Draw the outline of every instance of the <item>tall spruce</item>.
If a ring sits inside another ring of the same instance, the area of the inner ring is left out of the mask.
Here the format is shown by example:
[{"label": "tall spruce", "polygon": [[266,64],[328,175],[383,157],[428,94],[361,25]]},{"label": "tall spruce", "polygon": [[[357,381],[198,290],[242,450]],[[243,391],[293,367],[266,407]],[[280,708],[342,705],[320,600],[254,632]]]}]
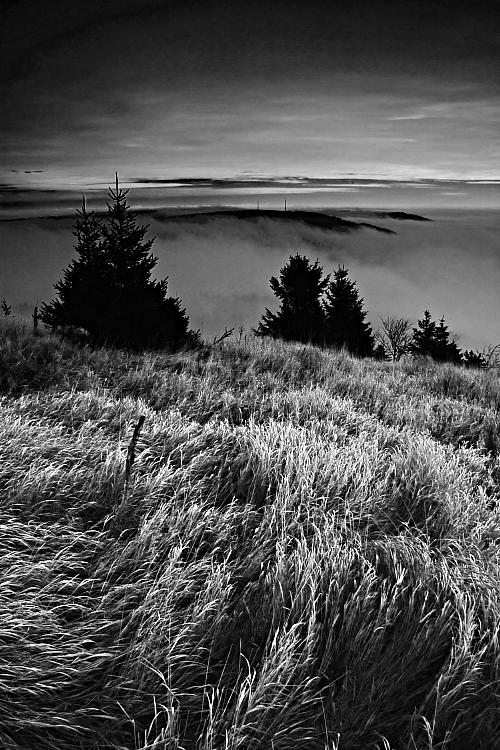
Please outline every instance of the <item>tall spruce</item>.
[{"label": "tall spruce", "polygon": [[74,232],[76,239],[75,249],[78,257],[71,262],[63,277],[55,286],[59,298],[42,306],[41,319],[51,329],[83,328],[94,342],[134,348],[169,346],[175,348],[186,341],[189,320],[178,299],[167,296],[167,279],[153,280],[150,275],[159,260],[150,253],[154,239],[144,239],[149,227],[137,225],[136,218],[127,205],[128,190],[120,189],[117,176],[115,188],[110,188],[107,216],[103,219],[87,212],[84,199],[77,215]]},{"label": "tall spruce", "polygon": [[321,298],[329,280],[329,276],[323,277],[323,269],[316,260],[314,264],[305,256],[297,254],[290,257],[287,263],[281,268],[279,279],[273,276],[270,280],[270,285],[277,298],[281,300],[281,306],[276,313],[266,310],[255,332],[259,336],[269,336],[290,341],[317,343],[323,341],[323,330],[324,316],[321,303]]},{"label": "tall spruce", "polygon": [[413,336],[411,344],[411,349],[412,353],[425,356],[432,356],[434,352],[436,331],[436,322],[433,321],[429,310],[425,310],[423,319],[417,320],[417,327],[413,328]]},{"label": "tall spruce", "polygon": [[92,334],[94,330],[94,320],[100,313],[100,301],[105,293],[104,285],[107,267],[102,249],[102,221],[94,214],[87,211],[85,196],[83,197],[81,209],[77,210],[73,233],[76,239],[74,248],[78,257],[72,260],[63,274],[63,278],[54,285],[60,299],[55,299],[49,304],[43,304],[40,314],[41,321],[51,329],[72,328],[81,328]]},{"label": "tall spruce", "polygon": [[325,319],[324,334],[325,343],[336,348],[345,348],[352,353],[362,356],[367,356],[373,354],[374,340],[370,324],[365,321],[367,313],[363,308],[363,300],[360,296],[355,282],[349,278],[348,271],[343,266],[339,266],[326,289],[324,308]]}]

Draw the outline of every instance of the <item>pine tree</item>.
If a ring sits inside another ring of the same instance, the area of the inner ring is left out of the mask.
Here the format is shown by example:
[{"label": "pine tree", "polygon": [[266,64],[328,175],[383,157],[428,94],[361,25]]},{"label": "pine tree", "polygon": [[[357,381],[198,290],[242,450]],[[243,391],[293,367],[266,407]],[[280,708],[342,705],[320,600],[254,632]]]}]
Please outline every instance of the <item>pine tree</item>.
[{"label": "pine tree", "polygon": [[94,320],[100,315],[99,302],[105,293],[104,284],[107,268],[101,247],[102,233],[102,225],[96,214],[87,212],[85,197],[82,198],[82,207],[78,210],[73,232],[76,239],[75,250],[79,258],[71,261],[70,265],[64,272],[63,278],[54,285],[60,299],[53,300],[49,305],[43,304],[40,316],[45,325],[52,329],[70,328],[82,328],[93,334]]},{"label": "pine tree", "polygon": [[115,189],[110,188],[107,217],[104,221],[87,212],[84,200],[76,219],[74,233],[76,240],[75,249],[78,256],[65,271],[63,278],[55,286],[59,298],[43,306],[40,318],[51,329],[83,328],[94,342],[137,348],[168,346],[177,347],[186,341],[188,318],[178,299],[167,296],[167,279],[157,281],[150,278],[158,259],[150,253],[154,239],[144,240],[149,226],[137,226],[135,215],[129,209],[126,198],[128,191],[120,189],[117,176]]},{"label": "pine tree", "polygon": [[435,360],[443,362],[452,362],[456,364],[461,363],[462,359],[461,352],[454,340],[450,340],[450,334],[444,318],[443,316],[435,330],[435,340],[434,351],[432,355]]},{"label": "pine tree", "polygon": [[11,314],[12,310],[12,306],[8,305],[5,299],[3,299],[1,303],[1,307],[2,311],[4,317],[9,317]]},{"label": "pine tree", "polygon": [[435,341],[436,323],[432,319],[429,310],[425,310],[423,319],[417,321],[417,327],[413,329],[413,338],[411,344],[411,352],[415,354],[426,356],[432,356],[434,351]]},{"label": "pine tree", "polygon": [[321,297],[329,281],[329,276],[323,278],[323,269],[316,260],[313,265],[307,257],[297,254],[290,257],[288,262],[281,268],[279,279],[273,276],[270,280],[270,285],[274,293],[281,301],[281,305],[277,313],[273,313],[267,308],[258,327],[254,331],[257,336],[270,336],[291,341],[318,343],[322,341],[324,316],[321,304]]},{"label": "pine tree", "polygon": [[462,359],[463,363],[466,367],[482,369],[486,368],[487,364],[486,359],[482,353],[472,350],[464,350]]},{"label": "pine tree", "polygon": [[418,320],[418,327],[413,329],[413,338],[411,344],[411,349],[412,353],[432,357],[434,360],[442,362],[453,362],[457,364],[461,363],[462,359],[461,352],[454,340],[450,340],[450,334],[443,316],[437,325],[432,319],[429,310],[424,310],[424,319]]},{"label": "pine tree", "polygon": [[325,320],[325,343],[338,348],[344,348],[353,353],[363,356],[367,356],[373,353],[374,343],[371,327],[365,320],[367,313],[363,309],[363,299],[359,295],[355,282],[349,279],[347,270],[343,266],[339,266],[326,290],[326,297],[324,306]]},{"label": "pine tree", "polygon": [[148,229],[148,225],[140,226],[136,225],[136,217],[129,208],[127,204],[127,198],[128,190],[120,190],[117,176],[115,189],[109,188],[109,196],[107,222],[102,228],[103,247],[108,267],[108,272],[118,288],[141,286],[146,288],[150,282],[151,273],[158,261],[150,252],[155,238],[145,241],[145,236]]}]

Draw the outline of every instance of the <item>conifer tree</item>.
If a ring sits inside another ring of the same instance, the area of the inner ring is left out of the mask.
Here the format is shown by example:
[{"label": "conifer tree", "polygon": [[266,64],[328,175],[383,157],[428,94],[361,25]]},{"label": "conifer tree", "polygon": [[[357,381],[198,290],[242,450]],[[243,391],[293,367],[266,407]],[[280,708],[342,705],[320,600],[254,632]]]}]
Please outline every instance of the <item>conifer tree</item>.
[{"label": "conifer tree", "polygon": [[440,320],[438,325],[435,330],[435,343],[433,357],[436,361],[448,362],[452,362],[457,364],[461,363],[462,359],[461,352],[454,340],[450,340],[450,333],[448,327],[445,323],[444,316]]},{"label": "conifer tree", "polygon": [[452,362],[459,364],[462,360],[461,352],[454,340],[450,340],[450,333],[443,317],[439,320],[439,325],[433,321],[429,310],[425,310],[423,319],[419,320],[417,327],[413,329],[413,338],[411,344],[411,349],[412,353],[433,357],[434,360],[442,362]]},{"label": "conifer tree", "polygon": [[100,314],[99,301],[106,291],[103,289],[107,268],[102,251],[102,223],[96,215],[87,211],[85,197],[82,197],[82,207],[77,212],[73,233],[76,239],[74,247],[78,257],[72,260],[61,279],[54,285],[59,297],[48,304],[43,304],[40,316],[43,323],[52,329],[69,328],[82,328],[92,334],[94,318]]},{"label": "conifer tree", "polygon": [[177,347],[186,341],[188,318],[178,299],[167,296],[167,279],[153,281],[151,274],[158,260],[150,252],[154,239],[144,240],[149,226],[137,226],[135,215],[129,209],[126,198],[128,191],[120,189],[117,176],[115,189],[110,188],[107,216],[104,221],[86,211],[85,199],[77,215],[74,232],[76,239],[75,249],[78,256],[64,272],[63,278],[55,286],[59,298],[42,307],[41,319],[50,329],[83,328],[94,342],[136,348],[167,346]]},{"label": "conifer tree", "polygon": [[1,306],[2,312],[4,317],[9,317],[11,314],[12,310],[12,306],[8,305],[5,299],[2,299]]},{"label": "conifer tree", "polygon": [[314,264],[305,256],[297,254],[290,257],[288,261],[281,269],[279,279],[273,276],[270,280],[270,285],[274,293],[281,301],[281,306],[275,314],[267,308],[258,326],[254,331],[258,336],[270,336],[284,340],[317,343],[322,342],[324,316],[321,304],[321,297],[329,280],[329,276],[323,278],[323,269],[316,260]]},{"label": "conifer tree", "polygon": [[486,368],[487,364],[486,359],[482,353],[472,350],[466,350],[463,352],[463,356],[462,360],[465,367],[482,369]]},{"label": "conifer tree", "polygon": [[427,356],[432,356],[434,351],[436,330],[436,323],[432,320],[431,315],[429,310],[425,310],[423,319],[417,321],[417,327],[413,328],[413,338],[411,344],[411,349],[412,353]]},{"label": "conifer tree", "polygon": [[350,279],[347,270],[343,266],[339,266],[326,290],[326,297],[324,305],[325,321],[324,335],[326,343],[337,348],[344,348],[353,353],[362,356],[367,356],[373,354],[374,340],[370,324],[365,321],[367,313],[363,309],[363,299],[359,295],[355,282]]},{"label": "conifer tree", "polygon": [[151,272],[159,260],[150,253],[155,238],[145,240],[145,236],[149,227],[137,225],[135,216],[127,205],[127,198],[128,190],[120,190],[117,176],[115,189],[109,188],[109,194],[110,202],[107,203],[107,223],[102,226],[102,243],[107,262],[110,278],[115,281],[118,287],[131,286],[147,287],[150,282]]}]

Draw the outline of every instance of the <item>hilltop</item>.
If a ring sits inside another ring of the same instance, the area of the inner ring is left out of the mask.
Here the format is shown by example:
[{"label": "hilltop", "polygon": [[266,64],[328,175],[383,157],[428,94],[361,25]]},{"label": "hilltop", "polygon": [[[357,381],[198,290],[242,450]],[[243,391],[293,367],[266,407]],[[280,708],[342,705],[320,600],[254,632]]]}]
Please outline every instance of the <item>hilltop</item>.
[{"label": "hilltop", "polygon": [[235,218],[240,220],[253,221],[263,219],[293,223],[299,222],[309,226],[339,232],[349,232],[358,230],[362,228],[366,228],[387,234],[397,234],[394,230],[365,222],[356,222],[319,212],[298,210],[250,209],[225,209],[191,213],[183,213],[179,215],[166,215],[156,211],[152,213],[157,220],[164,222],[186,221],[187,220],[199,223],[205,223],[214,219]]},{"label": "hilltop", "polygon": [[[15,326],[3,326],[0,339],[1,435],[0,609],[1,745],[7,748],[85,748],[267,750],[457,749],[472,747],[491,750],[500,734],[500,584],[500,458],[500,384],[498,374],[415,360],[395,365],[306,346],[251,338],[174,354],[131,355],[121,351],[80,349],[50,336],[35,337]],[[146,417],[134,449],[130,438],[141,416]]]}]

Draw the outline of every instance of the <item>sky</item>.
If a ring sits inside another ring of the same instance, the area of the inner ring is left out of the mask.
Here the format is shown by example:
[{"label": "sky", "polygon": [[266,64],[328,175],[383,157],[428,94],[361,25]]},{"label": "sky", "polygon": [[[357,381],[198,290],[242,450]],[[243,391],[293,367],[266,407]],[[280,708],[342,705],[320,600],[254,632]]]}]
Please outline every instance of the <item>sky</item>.
[{"label": "sky", "polygon": [[5,203],[29,201],[35,193],[55,200],[74,191],[99,191],[111,183],[117,169],[124,184],[166,203],[226,202],[242,193],[253,195],[309,194],[319,204],[326,193],[344,205],[424,205],[498,207],[500,189],[500,3],[495,0],[429,0],[309,1],[297,0],[108,0],[103,2],[0,0],[1,55],[0,196]]}]

